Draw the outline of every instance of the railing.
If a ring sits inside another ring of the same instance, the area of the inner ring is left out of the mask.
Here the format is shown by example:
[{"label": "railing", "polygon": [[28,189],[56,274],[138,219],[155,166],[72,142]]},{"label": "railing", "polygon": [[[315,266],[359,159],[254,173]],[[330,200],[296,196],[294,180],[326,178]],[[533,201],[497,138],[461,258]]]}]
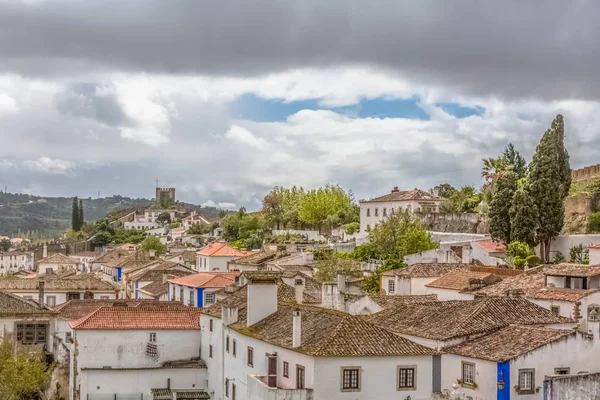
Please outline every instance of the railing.
[{"label": "railing", "polygon": [[88,394],[86,400],[149,400],[153,397],[150,395],[146,395],[145,397],[143,393],[127,393],[123,394],[123,393],[118,394],[114,393],[101,393],[97,394]]},{"label": "railing", "polygon": [[276,400],[280,399],[293,400],[313,400],[313,389],[290,389],[275,387],[269,387],[267,384],[267,376],[259,376],[249,375],[248,377],[247,386],[248,400]]}]

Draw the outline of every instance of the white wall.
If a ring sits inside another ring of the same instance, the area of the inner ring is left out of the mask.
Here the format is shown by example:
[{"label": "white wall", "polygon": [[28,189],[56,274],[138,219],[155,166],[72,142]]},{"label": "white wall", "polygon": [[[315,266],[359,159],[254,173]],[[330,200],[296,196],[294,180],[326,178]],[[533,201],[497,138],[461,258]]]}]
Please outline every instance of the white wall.
[{"label": "white wall", "polygon": [[404,259],[404,263],[407,265],[413,265],[419,263],[461,263],[462,259],[458,257],[454,251],[447,249],[433,249],[435,250],[430,250],[405,256]]},{"label": "white wall", "polygon": [[0,253],[0,275],[15,273],[22,269],[27,270],[33,271],[35,269],[34,264],[34,257],[32,252],[26,252],[16,255],[11,255]]},{"label": "white wall", "polygon": [[[600,244],[600,234],[582,234],[580,235],[560,235],[554,239],[551,245],[550,259],[553,260],[557,252],[560,251],[563,255],[568,262],[569,260],[569,252],[571,247],[581,244],[585,247],[594,246],[592,245]],[[539,247],[535,249],[539,255]]]},{"label": "white wall", "polygon": [[590,265],[595,265],[600,264],[600,249],[590,248],[589,251],[589,261]]},{"label": "white wall", "polygon": [[76,263],[72,264],[59,264],[43,263],[39,263],[38,266],[38,272],[41,273],[46,273],[48,270],[59,271],[70,269],[80,270],[80,266]]},{"label": "white wall", "polygon": [[[391,215],[392,209],[396,212],[405,210],[408,208],[414,212],[419,211],[421,206],[418,201],[395,201],[393,202],[378,202],[360,203],[360,232],[366,232],[368,225],[371,229],[386,218],[383,214],[384,207],[388,216]],[[436,211],[439,211],[439,205],[442,202],[437,200],[436,205],[438,206]],[[375,209],[378,209],[378,216],[375,215]],[[367,215],[367,209],[371,210],[368,217]]]},{"label": "white wall", "polygon": [[430,283],[439,278],[437,277],[429,277],[425,278],[411,278],[410,281],[411,289],[410,294],[413,295],[420,295],[427,294],[427,289],[428,289],[425,285],[429,284]]},{"label": "white wall", "polygon": [[180,369],[131,370],[93,370],[81,372],[81,399],[87,399],[87,395],[112,394],[116,393],[121,395],[132,394],[137,394],[136,400],[141,398],[138,395],[143,394],[143,400],[151,400],[153,395],[149,394],[151,388],[167,388],[167,379],[170,379],[171,388],[180,389],[206,389],[206,379],[207,373],[206,369]]},{"label": "white wall", "polygon": [[[190,306],[189,300],[191,296],[193,303],[190,305],[196,307],[198,306],[197,292],[196,288],[186,286],[172,283],[169,283],[169,287],[170,299],[173,299],[173,293],[174,295],[174,300],[179,301],[186,305]],[[183,288],[183,299],[181,296],[181,288]]]},{"label": "white wall", "polygon": [[[201,357],[207,365],[207,375],[208,387],[210,391],[214,391],[213,400],[224,400],[224,395],[223,362],[223,350],[222,346],[223,340],[223,327],[221,319],[202,314],[200,317],[201,331]],[[209,355],[209,347],[212,346],[213,350],[212,358]],[[211,319],[213,322],[213,331],[211,332],[209,328]],[[240,347],[236,351],[241,352]]]},{"label": "white wall", "polygon": [[[441,386],[442,390],[447,389],[451,390],[452,385],[462,378],[462,361],[475,363],[475,382],[478,387],[474,390],[469,388],[463,387],[459,390],[474,399],[472,400],[491,400],[496,399],[497,391],[497,363],[490,361],[476,359],[449,354],[443,354],[441,363],[442,373]],[[511,380],[511,387],[516,384]],[[522,396],[518,396],[520,400]]]},{"label": "white wall", "polygon": [[228,272],[227,265],[228,262],[236,259],[240,257],[214,257],[202,255],[197,256],[196,270],[200,272],[211,272],[213,271]]},{"label": "white wall", "polygon": [[[196,330],[182,331],[177,330],[167,331],[154,330],[142,331],[129,331],[125,330],[111,331],[89,330],[75,330],[75,337],[77,342],[78,360],[78,368],[101,368],[105,366],[111,366],[115,368],[139,367],[154,367],[167,361],[187,359],[199,356],[200,342],[200,332]],[[156,333],[156,342],[158,346],[158,356],[157,361],[146,354],[146,346],[148,342],[150,332]]]},{"label": "white wall", "polygon": [[[67,293],[79,293],[79,298],[83,300],[85,291],[83,290],[68,290],[60,291],[46,290],[44,293],[44,301],[46,305],[50,305],[48,297],[55,296],[55,306],[67,302]],[[25,298],[29,298],[37,301],[39,298],[39,293],[37,290],[31,291],[6,291],[9,292],[20,297]],[[95,299],[100,299],[104,298],[109,299],[116,299],[116,294],[114,290],[112,291],[91,291],[93,294]]]},{"label": "white wall", "polygon": [[12,338],[15,328],[15,323],[48,323],[49,327],[47,333],[47,344],[48,349],[52,349],[52,336],[55,330],[55,320],[51,320],[47,317],[0,317],[0,338]]},{"label": "white wall", "polygon": [[481,248],[477,244],[473,243],[472,246],[472,251],[471,258],[479,261],[486,266],[492,266],[503,265],[506,263],[502,259],[492,256],[486,251]]},{"label": "white wall", "polygon": [[[541,300],[528,298],[528,300],[544,308],[551,309],[551,306],[559,306],[559,315],[574,319],[575,302],[571,302],[554,300]],[[581,318],[579,322],[583,331],[587,331],[587,322],[588,306],[593,304],[600,305],[600,292],[595,292],[579,300],[581,302],[580,307],[580,312]]]}]

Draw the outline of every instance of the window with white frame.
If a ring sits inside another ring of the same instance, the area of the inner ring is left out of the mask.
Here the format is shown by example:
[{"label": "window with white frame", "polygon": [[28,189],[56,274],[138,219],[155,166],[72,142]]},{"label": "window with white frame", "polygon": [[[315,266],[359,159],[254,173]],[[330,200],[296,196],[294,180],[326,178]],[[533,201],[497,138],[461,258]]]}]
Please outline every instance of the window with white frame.
[{"label": "window with white frame", "polygon": [[212,304],[216,303],[216,297],[215,293],[211,292],[207,292],[206,294],[205,292],[205,300],[206,304]]},{"label": "window with white frame", "polygon": [[360,367],[342,367],[342,374],[341,391],[360,391]]},{"label": "window with white frame", "polygon": [[397,366],[397,390],[416,390],[416,366]]},{"label": "window with white frame", "polygon": [[379,215],[377,206],[374,210],[374,215],[377,217]]},{"label": "window with white frame", "polygon": [[395,293],[395,281],[393,280],[388,280],[388,293]]},{"label": "window with white frame", "polygon": [[283,377],[288,378],[289,378],[289,363],[285,361],[283,363]]},{"label": "window with white frame", "polygon": [[535,394],[535,369],[519,369],[519,394]]},{"label": "window with white frame", "polygon": [[54,307],[56,304],[56,296],[47,296],[46,299],[46,305],[50,307]]},{"label": "window with white frame", "polygon": [[475,372],[476,372],[474,363],[466,362],[462,362],[462,383],[465,385],[473,385],[475,382]]},{"label": "window with white frame", "polygon": [[253,367],[253,349],[252,347],[248,347],[247,350],[247,362],[248,366]]}]

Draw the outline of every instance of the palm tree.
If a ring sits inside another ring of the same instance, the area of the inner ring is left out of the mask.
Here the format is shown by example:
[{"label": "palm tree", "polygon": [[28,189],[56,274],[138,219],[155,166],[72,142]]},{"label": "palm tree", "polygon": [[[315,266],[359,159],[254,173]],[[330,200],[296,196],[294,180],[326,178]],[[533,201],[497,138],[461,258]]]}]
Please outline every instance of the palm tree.
[{"label": "palm tree", "polygon": [[493,185],[497,179],[499,172],[503,171],[507,166],[506,160],[502,157],[497,158],[488,158],[482,159],[483,163],[482,171],[481,172],[481,176],[485,179],[486,183]]}]

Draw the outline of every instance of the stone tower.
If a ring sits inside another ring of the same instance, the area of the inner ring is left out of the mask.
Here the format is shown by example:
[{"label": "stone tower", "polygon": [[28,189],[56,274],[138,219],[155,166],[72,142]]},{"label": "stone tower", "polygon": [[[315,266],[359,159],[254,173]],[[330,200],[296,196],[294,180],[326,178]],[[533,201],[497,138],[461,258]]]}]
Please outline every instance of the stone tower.
[{"label": "stone tower", "polygon": [[156,190],[156,194],[155,198],[156,200],[156,204],[166,206],[171,205],[175,203],[175,188],[163,188],[157,187]]}]

